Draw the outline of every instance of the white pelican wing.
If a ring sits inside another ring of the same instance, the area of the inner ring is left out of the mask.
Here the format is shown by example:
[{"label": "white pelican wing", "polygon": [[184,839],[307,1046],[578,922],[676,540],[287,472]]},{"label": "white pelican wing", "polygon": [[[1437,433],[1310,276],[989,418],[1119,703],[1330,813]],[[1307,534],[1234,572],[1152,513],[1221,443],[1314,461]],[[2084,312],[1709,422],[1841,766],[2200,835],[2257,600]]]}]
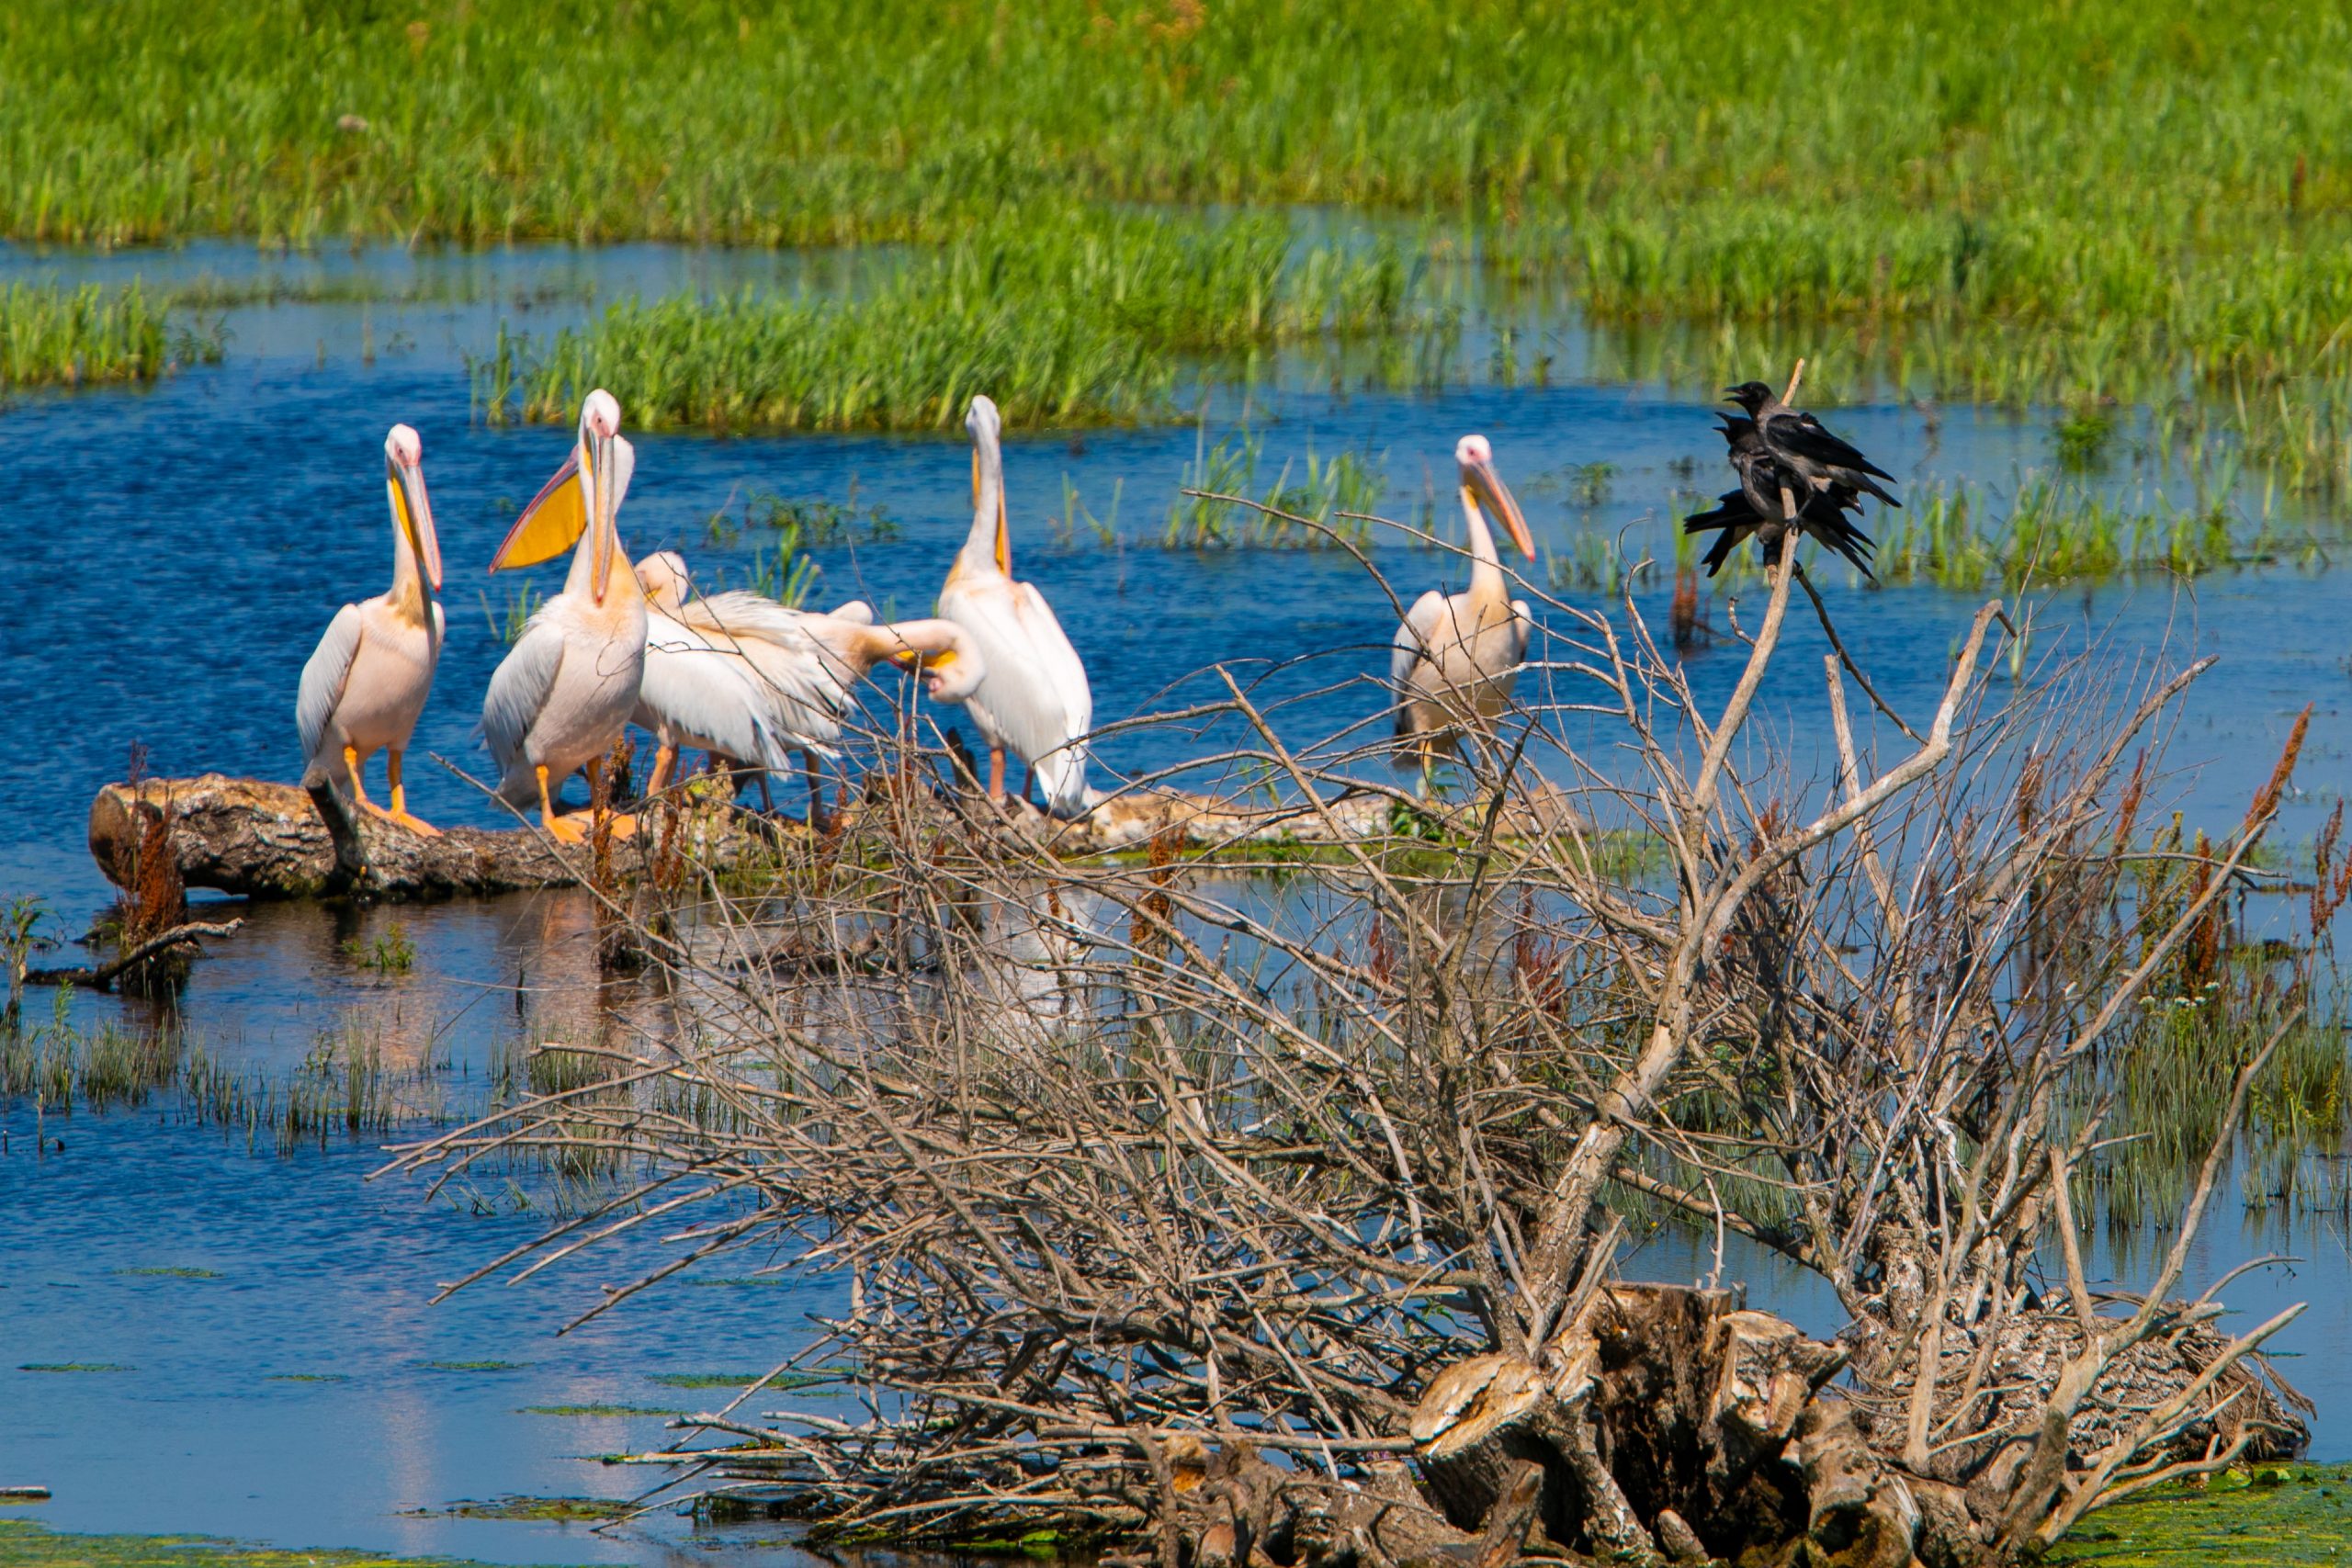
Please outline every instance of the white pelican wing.
[{"label": "white pelican wing", "polygon": [[1392,639],[1391,681],[1401,691],[1419,661],[1429,653],[1448,610],[1447,598],[1438,590],[1430,589],[1411,605]]},{"label": "white pelican wing", "polygon": [[1086,752],[1081,741],[1092,724],[1091,689],[1081,662],[1044,598],[1032,584],[1001,581],[952,582],[939,597],[940,615],[964,627],[978,645],[985,673],[968,703],[989,738],[1000,741],[1035,769],[1052,808],[1069,813],[1084,807]]},{"label": "white pelican wing", "polygon": [[298,691],[296,718],[306,765],[317,757],[340,702],[362,637],[363,617],[358,604],[345,604],[336,614],[304,667]]},{"label": "white pelican wing", "polygon": [[542,610],[530,617],[517,641],[493,672],[485,695],[481,722],[483,735],[503,774],[511,775],[523,760],[525,741],[547,704],[564,658],[566,639],[562,628]]},{"label": "white pelican wing", "polygon": [[856,671],[827,637],[832,621],[861,626],[870,621],[871,608],[854,600],[829,616],[793,610],[756,593],[737,590],[704,597],[688,605],[684,613],[693,627],[740,649],[771,704],[770,720],[788,745],[804,746],[829,758],[855,702],[851,690]]},{"label": "white pelican wing", "polygon": [[637,708],[638,721],[674,742],[709,748],[731,758],[777,771],[789,765],[785,749],[763,711],[768,705],[742,656],[664,615],[650,614],[646,658]]}]

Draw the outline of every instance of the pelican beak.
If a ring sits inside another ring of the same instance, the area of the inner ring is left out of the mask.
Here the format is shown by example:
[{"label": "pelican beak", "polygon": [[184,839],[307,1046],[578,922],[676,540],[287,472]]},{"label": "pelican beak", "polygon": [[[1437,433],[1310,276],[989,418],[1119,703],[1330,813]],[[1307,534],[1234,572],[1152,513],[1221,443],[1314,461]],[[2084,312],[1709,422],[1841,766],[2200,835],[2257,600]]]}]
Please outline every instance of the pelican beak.
[{"label": "pelican beak", "polygon": [[1519,505],[1494,468],[1491,460],[1465,466],[1464,475],[1465,488],[1472,492],[1474,501],[1481,501],[1501,524],[1518,548],[1531,560],[1535,558],[1534,544]]},{"label": "pelican beak", "polygon": [[616,532],[613,487],[613,436],[596,435],[582,484],[590,492],[589,503],[594,528],[592,589],[595,604],[604,604],[616,556]]},{"label": "pelican beak", "polygon": [[576,445],[556,473],[519,514],[492,560],[490,571],[532,566],[553,558],[575,547],[587,524],[584,485],[575,482],[581,468],[582,448]]},{"label": "pelican beak", "polygon": [[1002,488],[1000,484],[999,491],[995,557],[1000,570],[1010,577],[1010,551],[1008,513]]},{"label": "pelican beak", "polygon": [[427,491],[420,466],[405,466],[387,460],[388,495],[396,523],[402,531],[433,591],[439,592],[443,582],[443,568]]}]

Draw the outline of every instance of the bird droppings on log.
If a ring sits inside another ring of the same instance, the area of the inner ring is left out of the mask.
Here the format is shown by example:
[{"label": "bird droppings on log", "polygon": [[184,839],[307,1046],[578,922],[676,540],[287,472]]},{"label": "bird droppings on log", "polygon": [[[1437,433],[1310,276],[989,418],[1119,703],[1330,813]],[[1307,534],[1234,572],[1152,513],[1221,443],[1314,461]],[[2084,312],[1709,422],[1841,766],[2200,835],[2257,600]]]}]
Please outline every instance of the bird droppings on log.
[{"label": "bird droppings on log", "polygon": [[[498,830],[451,826],[430,837],[352,809],[334,792],[208,773],[196,777],[109,784],[99,790],[90,809],[89,847],[99,867],[118,886],[136,886],[143,845],[166,843],[184,885],[263,900],[356,895],[396,900],[576,886],[591,869],[585,849],[558,843],[534,826]],[[1002,826],[1038,851],[1067,857],[1136,851],[1169,835],[1192,851],[1260,845],[1333,846],[1390,837],[1397,794],[1370,787],[1313,804],[1274,807],[1169,790],[1136,790],[1104,799],[1077,818],[1059,820],[1018,799],[1006,803]],[[779,838],[804,835],[805,826],[722,807],[692,811],[697,863],[722,873],[770,852]],[[1496,830],[1522,838],[1582,830],[1585,824],[1559,791],[1539,784],[1505,810]],[[659,857],[648,836],[613,843],[614,874],[625,883],[641,878]],[[989,808],[977,797],[958,797],[975,821]],[[854,826],[856,808],[852,807],[831,829]],[[1416,808],[1432,821],[1446,825],[1426,804]]]}]

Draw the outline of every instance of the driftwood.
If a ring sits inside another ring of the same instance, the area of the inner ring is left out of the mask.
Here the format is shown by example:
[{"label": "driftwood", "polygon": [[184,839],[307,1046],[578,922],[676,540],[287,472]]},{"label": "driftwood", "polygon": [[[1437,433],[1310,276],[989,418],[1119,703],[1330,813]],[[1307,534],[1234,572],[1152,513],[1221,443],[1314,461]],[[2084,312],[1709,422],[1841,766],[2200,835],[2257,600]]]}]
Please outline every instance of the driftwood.
[{"label": "driftwood", "polygon": [[[290,898],[357,892],[387,899],[478,895],[573,886],[585,879],[591,856],[584,847],[558,844],[534,827],[493,830],[452,826],[430,837],[353,810],[334,791],[209,773],[188,779],[151,779],[101,787],[91,807],[88,844],[99,867],[118,886],[133,886],[141,848],[169,804],[169,842],[185,885],[257,898]],[[1163,789],[1137,790],[1108,798],[1075,820],[1058,821],[1017,798],[1001,815],[1004,830],[1042,852],[1079,856],[1135,850],[1172,832],[1186,849],[1289,844],[1328,845],[1388,835],[1399,798],[1393,791],[1367,788],[1341,795],[1319,809],[1266,806]],[[805,834],[802,825],[721,808],[695,811],[695,859],[707,869],[728,871],[779,837]],[[1513,803],[1504,828],[1516,835],[1561,831],[1577,819],[1557,795],[1537,789]],[[651,840],[616,842],[612,872],[621,882],[635,881],[647,870]],[[853,826],[859,808],[853,807],[831,828]],[[966,799],[967,816],[976,816],[980,803]]]},{"label": "driftwood", "polygon": [[111,987],[118,978],[146,962],[170,953],[188,954],[198,951],[198,937],[226,938],[234,934],[243,923],[240,918],[221,922],[186,921],[133,946],[105,964],[28,968],[21,977],[24,985],[67,986],[103,991]]}]

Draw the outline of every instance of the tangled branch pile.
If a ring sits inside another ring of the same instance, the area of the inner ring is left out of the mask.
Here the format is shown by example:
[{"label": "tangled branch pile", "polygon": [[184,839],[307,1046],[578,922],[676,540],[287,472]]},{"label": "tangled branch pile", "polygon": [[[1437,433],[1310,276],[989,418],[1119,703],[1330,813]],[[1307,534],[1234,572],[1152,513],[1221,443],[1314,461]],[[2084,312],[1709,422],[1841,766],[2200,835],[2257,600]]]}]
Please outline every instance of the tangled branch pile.
[{"label": "tangled branch pile", "polygon": [[[685,1227],[669,1263],[594,1309],[727,1252],[845,1280],[844,1303],[793,1365],[836,1369],[863,1404],[855,1419],[806,1409],[697,1418],[692,1485],[808,1518],[818,1539],[960,1544],[1048,1532],[1134,1563],[1500,1564],[1513,1560],[1977,1564],[2030,1560],[2088,1510],[2168,1478],[2300,1448],[2304,1430],[2256,1352],[2293,1313],[2226,1335],[2215,1290],[2185,1297],[2189,1240],[2224,1176],[2253,1085],[2298,1023],[2295,958],[2261,976],[2264,1028],[2228,1037],[2229,1084],[2200,1114],[2176,1239],[2138,1293],[2097,1288],[2081,1241],[2133,1062],[2174,1043],[2154,998],[2203,984],[2232,931],[2233,891],[2277,808],[2294,749],[2234,833],[2193,853],[2135,851],[2171,706],[2204,666],[2120,681],[2094,652],[1996,694],[1983,676],[2007,620],[1990,604],[1969,625],[1933,719],[1883,760],[1849,722],[1836,658],[1820,690],[1776,662],[1792,577],[1783,564],[1736,688],[1709,712],[1630,605],[1598,615],[1558,604],[1510,723],[1471,742],[1451,805],[1395,799],[1396,839],[1250,865],[1186,863],[1170,838],[1136,863],[1058,863],[907,754],[853,829],[752,894],[692,872],[658,902],[614,911],[655,972],[669,1021],[609,1047],[594,1078],[403,1154],[445,1173],[534,1144],[619,1172],[605,1200],[478,1273],[533,1269],[637,1226]],[[1363,767],[1347,744],[1292,750],[1244,684],[1219,672],[1223,711],[1253,737],[1231,756],[1310,817]],[[1828,1341],[1746,1305],[1723,1271],[1760,1247],[1826,1280],[1849,1322]],[[1616,1274],[1628,1220],[1667,1211],[1713,1239],[1699,1285],[1628,1283]],[[1819,748],[1775,746],[1754,717],[1766,679]]]}]

